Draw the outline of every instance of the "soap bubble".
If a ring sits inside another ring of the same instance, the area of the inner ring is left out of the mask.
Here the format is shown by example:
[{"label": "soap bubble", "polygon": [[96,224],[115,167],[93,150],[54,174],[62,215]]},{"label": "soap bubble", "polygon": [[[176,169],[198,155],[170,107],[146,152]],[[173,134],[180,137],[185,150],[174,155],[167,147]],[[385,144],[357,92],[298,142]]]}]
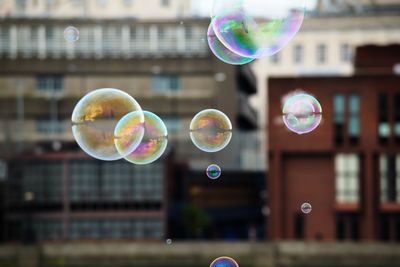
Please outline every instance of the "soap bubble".
[{"label": "soap bubble", "polygon": [[228,117],[222,112],[218,110],[212,109],[208,109],[200,112],[192,119],[190,126],[190,136],[192,141],[196,147],[203,151],[208,152],[216,152],[221,150],[226,147],[229,143],[231,139],[232,135],[232,125]]},{"label": "soap bubble", "polygon": [[168,142],[168,136],[167,129],[163,121],[156,115],[148,111],[144,111],[144,123],[140,123],[141,116],[141,112],[136,111],[128,114],[119,122],[117,127],[132,129],[132,132],[136,132],[143,128],[144,134],[138,147],[125,158],[129,162],[142,165],[151,163],[155,161],[162,156],[167,146]]},{"label": "soap bubble", "polygon": [[253,58],[249,58],[238,55],[234,53],[225,47],[219,40],[216,36],[213,29],[211,24],[210,24],[207,35],[208,37],[208,43],[210,48],[214,55],[222,61],[229,64],[236,65],[241,65],[246,64],[254,60]]},{"label": "soap bubble", "polygon": [[216,259],[210,264],[210,267],[239,267],[238,263],[233,259],[229,257],[224,256]]},{"label": "soap bubble", "polygon": [[[89,93],[82,98],[75,107],[72,114],[72,130],[74,138],[83,151],[95,158],[108,161],[121,159],[131,153],[139,144],[141,139],[141,135],[132,135],[129,133],[115,137],[114,134],[115,127],[122,117],[131,112],[136,111],[140,114],[140,121],[144,123],[144,116],[140,106],[136,100],[126,93],[121,90],[110,88],[96,90]],[[125,151],[121,154],[116,147],[125,147]]]},{"label": "soap bubble", "polygon": [[307,203],[303,203],[301,206],[301,210],[304,214],[308,214],[312,211],[312,207],[311,204]]},{"label": "soap bubble", "polygon": [[316,98],[308,94],[302,93],[296,93],[286,98],[283,109],[283,119],[284,123],[288,129],[298,134],[303,134],[308,133],[316,129],[320,123],[322,118],[322,108],[320,104]]},{"label": "soap bubble", "polygon": [[172,240],[171,239],[167,239],[166,242],[167,245],[171,245],[172,244]]},{"label": "soap bubble", "polygon": [[299,30],[304,20],[306,7],[306,0],[282,0],[278,1],[274,0],[214,0],[211,15],[213,28],[220,41],[230,50],[235,53],[244,57],[257,58],[274,55],[282,49],[296,34]]},{"label": "soap bubble", "polygon": [[210,165],[209,165],[206,171],[207,176],[211,179],[217,179],[221,176],[221,172],[222,172],[220,167],[218,165],[214,164]]},{"label": "soap bubble", "polygon": [[72,26],[68,26],[64,31],[64,37],[66,41],[71,42],[76,42],[79,38],[79,30],[76,28]]}]

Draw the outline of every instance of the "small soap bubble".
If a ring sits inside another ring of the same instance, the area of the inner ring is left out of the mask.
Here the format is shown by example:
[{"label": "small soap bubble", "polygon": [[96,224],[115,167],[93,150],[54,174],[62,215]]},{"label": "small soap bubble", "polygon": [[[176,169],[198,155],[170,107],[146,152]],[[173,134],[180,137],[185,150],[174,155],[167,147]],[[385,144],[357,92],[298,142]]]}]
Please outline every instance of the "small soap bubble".
[{"label": "small soap bubble", "polygon": [[207,166],[207,168],[206,173],[209,178],[214,180],[219,178],[220,177],[222,172],[220,167],[218,165],[214,164]]},{"label": "small soap bubble", "polygon": [[167,245],[171,245],[172,244],[172,240],[170,239],[166,239],[166,243]]},{"label": "small soap bubble", "polygon": [[76,28],[72,26],[68,26],[64,31],[64,37],[67,42],[72,42],[70,43],[76,42],[79,38],[79,30]]},{"label": "small soap bubble", "polygon": [[210,267],[239,267],[238,263],[233,259],[229,257],[224,256],[216,259],[210,264]]},{"label": "small soap bubble", "polygon": [[312,208],[311,204],[307,203],[303,203],[301,206],[301,211],[305,214],[309,214],[310,212],[311,214]]}]

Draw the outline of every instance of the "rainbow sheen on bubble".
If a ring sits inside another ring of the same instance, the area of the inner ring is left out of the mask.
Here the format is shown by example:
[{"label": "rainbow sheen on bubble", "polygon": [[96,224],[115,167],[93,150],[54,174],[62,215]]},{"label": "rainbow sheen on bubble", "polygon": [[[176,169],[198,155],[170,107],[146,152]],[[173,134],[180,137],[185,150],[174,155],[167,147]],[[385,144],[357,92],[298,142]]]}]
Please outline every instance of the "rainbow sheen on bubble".
[{"label": "rainbow sheen on bubble", "polygon": [[301,206],[301,211],[305,214],[309,214],[310,212],[311,214],[312,208],[311,204],[307,203],[303,203]]},{"label": "rainbow sheen on bubble", "polygon": [[218,38],[215,34],[212,25],[210,24],[207,35],[208,39],[208,44],[210,48],[214,55],[222,61],[229,64],[236,65],[241,65],[246,64],[254,60],[253,58],[249,58],[238,55],[234,53],[227,48],[220,42]]},{"label": "rainbow sheen on bubble", "polygon": [[286,98],[282,111],[283,115],[283,119],[284,123],[289,130],[298,134],[303,134],[311,132],[316,129],[319,125],[322,119],[322,108],[320,104],[316,98],[308,94],[302,93],[296,93]]},{"label": "rainbow sheen on bubble", "polygon": [[238,55],[251,58],[259,58],[274,55],[287,45],[299,30],[304,20],[306,9],[306,0],[280,0],[278,4],[276,0],[214,0],[211,14],[213,30],[218,38],[229,50]]},{"label": "rainbow sheen on bubble", "polygon": [[[92,91],[86,95],[78,102],[73,111],[71,119],[73,136],[78,144],[84,152],[97,159],[109,161],[120,159],[128,155],[137,148],[141,139],[141,135],[132,135],[129,133],[117,136],[114,135],[115,127],[122,117],[131,112],[138,112],[140,121],[144,123],[144,116],[140,106],[130,95],[120,90],[111,88],[105,88]],[[117,149],[118,146],[125,147],[124,153],[121,154]]]},{"label": "rainbow sheen on bubble", "polygon": [[72,43],[77,41],[79,40],[79,36],[80,34],[78,29],[72,26],[68,26],[64,31],[64,36],[65,40]]},{"label": "rainbow sheen on bubble", "polygon": [[208,109],[200,112],[192,119],[190,126],[190,137],[195,146],[201,150],[207,152],[216,152],[221,150],[226,147],[229,143],[231,139],[232,135],[232,125],[228,117],[222,112],[218,110],[212,109]]},{"label": "rainbow sheen on bubble", "polygon": [[155,161],[161,157],[165,150],[167,146],[168,142],[168,134],[167,129],[163,121],[155,114],[148,111],[144,111],[144,121],[145,122],[141,123],[141,112],[133,112],[128,114],[118,123],[117,128],[126,129],[131,129],[132,132],[137,132],[143,130],[144,134],[139,145],[135,150],[125,157],[126,160],[132,163],[142,165],[151,163]]},{"label": "rainbow sheen on bubble", "polygon": [[210,267],[239,267],[238,263],[232,258],[224,256],[216,259],[210,264]]},{"label": "rainbow sheen on bubble", "polygon": [[219,178],[220,177],[222,172],[220,167],[218,165],[214,164],[207,166],[207,168],[206,173],[208,177],[209,178],[214,180]]}]

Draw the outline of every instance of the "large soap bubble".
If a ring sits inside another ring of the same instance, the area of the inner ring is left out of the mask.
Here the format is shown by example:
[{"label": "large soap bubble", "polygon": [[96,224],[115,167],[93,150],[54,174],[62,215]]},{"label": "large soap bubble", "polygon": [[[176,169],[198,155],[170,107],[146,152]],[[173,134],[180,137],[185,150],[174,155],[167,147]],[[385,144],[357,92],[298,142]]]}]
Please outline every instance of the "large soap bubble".
[{"label": "large soap bubble", "polygon": [[163,121],[155,114],[148,111],[143,111],[145,120],[144,123],[140,123],[141,116],[141,112],[133,112],[126,115],[117,125],[116,130],[119,128],[132,129],[132,132],[136,132],[144,130],[144,135],[138,147],[125,158],[129,162],[140,165],[149,164],[155,161],[162,156],[167,146],[168,142],[168,136],[167,129]]},{"label": "large soap bubble", "polygon": [[222,112],[218,110],[212,109],[208,109],[200,112],[192,119],[190,126],[190,135],[191,139],[195,145],[197,147],[201,150],[207,152],[216,152],[221,150],[226,147],[229,143],[231,139],[232,135],[232,125],[228,117]]},{"label": "large soap bubble", "polygon": [[246,64],[254,60],[253,58],[244,57],[236,54],[231,51],[223,45],[215,34],[212,25],[210,24],[207,35],[208,39],[208,43],[210,48],[214,55],[222,61],[229,64],[236,65],[241,65]]},{"label": "large soap bubble", "polygon": [[298,134],[303,134],[308,133],[316,129],[320,123],[322,118],[322,108],[320,104],[316,98],[308,94],[302,93],[296,93],[287,97],[284,104],[282,114],[283,112],[283,119],[284,123],[289,130]]},{"label": "large soap bubble", "polygon": [[[144,123],[144,116],[140,106],[130,95],[120,90],[111,88],[105,88],[96,90],[89,93],[82,98],[75,107],[72,114],[72,131],[75,139],[78,144],[86,153],[95,158],[108,161],[120,159],[128,155],[137,148],[143,135],[133,135],[129,132],[125,132],[123,135],[117,136],[114,135],[115,127],[122,117],[131,112],[136,111],[140,114],[140,122]],[[117,146],[126,148],[122,154],[117,150]]]},{"label": "large soap bubble", "polygon": [[238,263],[233,259],[229,257],[224,256],[216,259],[210,264],[210,267],[239,267]]},{"label": "large soap bubble", "polygon": [[299,30],[304,20],[306,7],[306,0],[214,0],[211,15],[213,28],[220,41],[230,50],[235,53],[244,57],[257,58],[273,55],[281,50],[296,34]]}]

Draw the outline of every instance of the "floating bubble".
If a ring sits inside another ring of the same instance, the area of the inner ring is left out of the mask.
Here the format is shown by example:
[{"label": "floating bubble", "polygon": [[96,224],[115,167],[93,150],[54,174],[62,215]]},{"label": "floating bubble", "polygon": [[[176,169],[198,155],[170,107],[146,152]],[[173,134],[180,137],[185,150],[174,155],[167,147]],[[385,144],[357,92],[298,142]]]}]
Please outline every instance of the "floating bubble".
[{"label": "floating bubble", "polygon": [[[102,160],[118,160],[128,155],[138,147],[143,135],[132,134],[127,132],[118,136],[114,136],[115,127],[122,117],[131,112],[137,111],[139,115],[139,121],[144,122],[144,116],[140,106],[135,99],[126,93],[120,90],[111,88],[106,88],[93,91],[84,96],[77,104],[74,109],[72,115],[72,130],[74,138],[83,151],[95,158]],[[125,148],[124,153],[121,154],[116,147],[121,147]]]},{"label": "floating bubble", "polygon": [[225,46],[234,53],[244,57],[257,58],[274,55],[287,45],[299,30],[304,20],[306,7],[306,0],[281,0],[277,2],[276,0],[214,0],[211,14],[212,20],[212,25],[216,35]]},{"label": "floating bubble", "polygon": [[316,98],[308,94],[302,93],[298,93],[288,97],[285,101],[283,109],[283,120],[286,126],[289,130],[294,132],[298,134],[303,134],[308,133],[316,129],[320,123],[322,118],[322,108],[320,104]]},{"label": "floating bubble", "polygon": [[238,55],[234,53],[224,46],[215,35],[212,25],[210,24],[207,35],[208,37],[208,44],[210,48],[214,55],[222,61],[229,64],[236,65],[241,65],[246,64],[254,60],[253,58],[249,58]]},{"label": "floating bubble", "polygon": [[229,257],[224,256],[216,259],[210,264],[210,267],[239,267],[238,263],[233,259]]},{"label": "floating bubble", "polygon": [[76,42],[79,38],[79,30],[76,28],[72,26],[68,26],[64,31],[64,37],[66,41],[71,42]]},{"label": "floating bubble", "polygon": [[208,152],[216,152],[221,150],[226,147],[229,143],[231,139],[232,135],[232,125],[228,117],[222,112],[218,110],[212,109],[208,109],[200,112],[192,119],[190,126],[190,136],[192,141],[196,147],[203,151]]},{"label": "floating bubble", "polygon": [[207,176],[211,179],[218,179],[221,175],[221,169],[218,165],[214,164],[210,165],[209,165],[206,171]]},{"label": "floating bubble", "polygon": [[301,210],[304,214],[308,214],[312,211],[312,207],[311,204],[307,203],[303,203],[301,206]]},{"label": "floating bubble", "polygon": [[167,245],[171,245],[172,244],[172,240],[171,239],[167,239],[166,242]]},{"label": "floating bubble", "polygon": [[167,129],[163,121],[156,115],[148,111],[144,111],[144,123],[141,123],[141,112],[136,111],[128,114],[118,123],[116,129],[124,129],[124,131],[130,131],[134,133],[139,132],[143,130],[144,134],[139,145],[135,150],[125,157],[126,160],[132,163],[142,165],[151,163],[157,160],[164,152],[168,143],[168,136]]}]

